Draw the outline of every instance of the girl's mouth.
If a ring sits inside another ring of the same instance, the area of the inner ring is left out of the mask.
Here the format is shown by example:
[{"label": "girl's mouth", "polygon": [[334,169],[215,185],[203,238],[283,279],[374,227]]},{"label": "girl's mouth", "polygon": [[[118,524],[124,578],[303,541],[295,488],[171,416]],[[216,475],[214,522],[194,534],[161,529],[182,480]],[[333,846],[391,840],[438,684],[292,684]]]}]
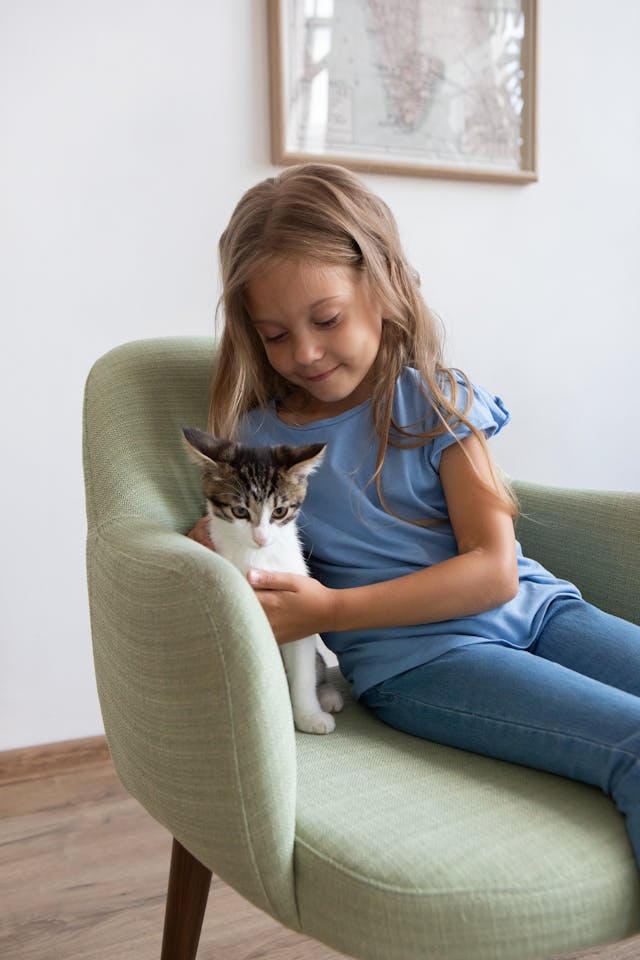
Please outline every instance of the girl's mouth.
[{"label": "girl's mouth", "polygon": [[322,382],[327,379],[337,370],[339,365],[329,370],[317,375],[313,376],[307,376],[304,378],[307,382],[312,383]]}]

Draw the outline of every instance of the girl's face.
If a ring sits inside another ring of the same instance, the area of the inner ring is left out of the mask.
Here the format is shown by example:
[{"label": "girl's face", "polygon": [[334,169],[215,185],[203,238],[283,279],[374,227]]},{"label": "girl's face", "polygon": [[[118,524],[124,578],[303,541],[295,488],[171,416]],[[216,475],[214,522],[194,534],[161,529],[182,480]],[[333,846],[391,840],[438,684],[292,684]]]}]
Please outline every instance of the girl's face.
[{"label": "girl's face", "polygon": [[381,309],[354,269],[302,261],[282,260],[274,262],[267,270],[250,281],[247,287],[247,305],[250,316],[263,343],[269,363],[284,378],[303,392],[304,410],[310,417],[333,416],[369,398],[372,388],[372,369],[380,344],[382,325]]}]

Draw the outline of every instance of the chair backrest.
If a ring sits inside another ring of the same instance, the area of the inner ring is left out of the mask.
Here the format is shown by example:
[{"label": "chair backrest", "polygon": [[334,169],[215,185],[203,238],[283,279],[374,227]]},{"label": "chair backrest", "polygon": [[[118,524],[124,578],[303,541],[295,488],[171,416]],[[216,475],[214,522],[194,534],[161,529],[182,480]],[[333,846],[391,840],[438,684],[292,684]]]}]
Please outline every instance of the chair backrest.
[{"label": "chair backrest", "polygon": [[[88,378],[85,405],[85,468],[90,474],[94,494],[88,505],[89,528],[120,518],[135,516],[186,532],[203,507],[197,471],[184,468],[187,458],[182,442],[182,426],[189,425],[206,428],[208,393],[215,355],[214,338],[186,336],[132,342],[116,348],[96,362]],[[515,484],[522,508],[517,531],[525,552],[557,574],[579,585],[586,599],[618,615],[634,620],[640,619],[640,604],[635,572],[640,568],[640,495],[567,490],[523,483]],[[91,449],[91,463],[86,458],[87,449]]]},{"label": "chair backrest", "polygon": [[182,442],[182,427],[188,425],[206,428],[208,389],[215,356],[214,339],[205,337],[176,337],[132,342],[116,348],[97,361],[88,377],[84,408],[85,467],[90,473],[93,495],[88,505],[89,527],[132,516],[154,521],[178,530],[184,530],[203,511],[197,471],[184,468],[188,458]]},{"label": "chair backrest", "polygon": [[640,567],[640,494],[608,491],[578,490],[519,483],[515,485],[522,512],[517,525],[517,534],[526,555],[533,557],[556,575],[577,584],[586,600],[613,614],[640,623],[640,592],[638,588],[638,571]]}]

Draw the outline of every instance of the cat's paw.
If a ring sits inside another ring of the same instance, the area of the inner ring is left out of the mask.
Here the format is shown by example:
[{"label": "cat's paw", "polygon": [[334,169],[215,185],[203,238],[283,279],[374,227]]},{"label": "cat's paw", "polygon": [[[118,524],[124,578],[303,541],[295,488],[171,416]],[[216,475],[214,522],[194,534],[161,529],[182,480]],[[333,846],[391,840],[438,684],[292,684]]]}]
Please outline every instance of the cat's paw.
[{"label": "cat's paw", "polygon": [[322,711],[293,715],[296,728],[302,732],[314,734],[327,734],[332,732],[335,728],[335,721],[331,714]]},{"label": "cat's paw", "polygon": [[340,712],[344,705],[343,699],[339,691],[328,682],[324,682],[318,686],[317,691],[318,700],[324,711],[332,714]]}]

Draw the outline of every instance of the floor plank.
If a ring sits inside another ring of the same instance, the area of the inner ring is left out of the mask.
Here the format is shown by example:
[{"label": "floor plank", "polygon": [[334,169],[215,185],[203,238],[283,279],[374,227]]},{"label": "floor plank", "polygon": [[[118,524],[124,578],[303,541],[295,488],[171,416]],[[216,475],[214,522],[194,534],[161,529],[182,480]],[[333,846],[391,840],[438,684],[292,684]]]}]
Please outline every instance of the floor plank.
[{"label": "floor plank", "polygon": [[[5,784],[0,790],[0,815],[2,819],[0,850],[0,957],[11,960],[156,960],[159,956],[171,844],[170,835],[144,812],[138,803],[126,794],[108,763],[47,778]],[[340,960],[340,955],[324,946],[285,929],[237,895],[225,883],[214,877],[197,960]]]},{"label": "floor plank", "polygon": [[0,786],[9,783],[42,778],[94,766],[100,766],[111,761],[105,735],[66,741],[0,752]]}]

